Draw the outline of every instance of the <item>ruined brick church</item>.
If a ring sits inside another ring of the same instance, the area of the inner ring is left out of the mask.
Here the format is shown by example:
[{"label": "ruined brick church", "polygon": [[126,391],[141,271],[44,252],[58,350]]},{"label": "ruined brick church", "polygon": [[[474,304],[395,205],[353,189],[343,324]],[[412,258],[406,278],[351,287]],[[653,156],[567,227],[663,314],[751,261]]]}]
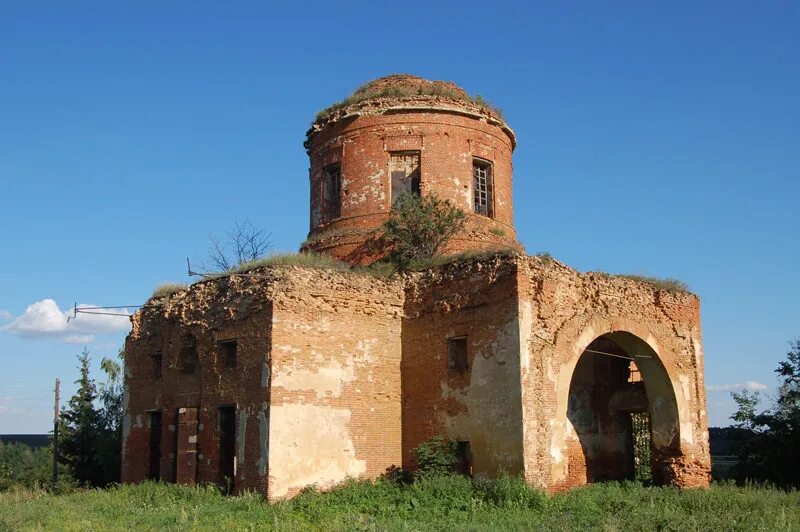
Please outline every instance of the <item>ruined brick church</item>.
[{"label": "ruined brick church", "polygon": [[238,492],[257,489],[271,500],[291,497],[310,484],[326,489],[350,477],[377,477],[393,466],[414,469],[412,448],[438,434],[455,441],[467,472],[490,478],[503,468],[550,492],[597,481],[630,478],[645,467],[656,483],[684,486],[707,486],[710,470],[699,299],[686,291],[664,289],[640,280],[600,273],[581,273],[549,257],[527,256],[517,242],[513,221],[512,156],[516,142],[514,132],[497,111],[451,83],[398,75],[374,80],[317,116],[304,142],[310,158],[310,234],[302,249],[330,255],[352,264],[365,264],[380,256],[380,229],[399,193],[436,194],[469,212],[466,228],[450,242],[450,252],[505,249],[406,274],[380,278],[361,271],[277,265],[200,281],[181,291],[152,299],[134,315],[126,345],[125,400],[122,478],[127,483],[152,478],[181,483],[217,483]]}]

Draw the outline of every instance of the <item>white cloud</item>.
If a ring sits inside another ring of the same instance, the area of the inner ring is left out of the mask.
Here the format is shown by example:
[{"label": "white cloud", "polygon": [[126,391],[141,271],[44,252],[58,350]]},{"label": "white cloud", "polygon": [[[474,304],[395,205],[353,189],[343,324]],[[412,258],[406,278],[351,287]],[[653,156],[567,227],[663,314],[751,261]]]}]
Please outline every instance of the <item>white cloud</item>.
[{"label": "white cloud", "polygon": [[758,391],[766,390],[768,387],[764,384],[752,380],[734,384],[712,385],[708,386],[707,389],[710,392],[728,392],[741,390]]},{"label": "white cloud", "polygon": [[61,338],[63,342],[71,344],[88,344],[94,342],[94,335],[81,335],[77,334],[75,335],[68,335]]},{"label": "white cloud", "polygon": [[0,310],[0,320],[4,321],[9,320],[14,316],[8,311],[4,310]]},{"label": "white cloud", "polygon": [[[69,343],[89,343],[94,340],[94,334],[127,332],[130,328],[129,313],[127,309],[115,309],[94,311],[102,314],[77,313],[73,318],[73,311],[62,311],[53,299],[44,299],[28,306],[24,313],[16,317],[7,325],[0,327],[0,331],[5,331],[23,338],[38,339],[47,338],[60,340]],[[80,304],[79,309],[94,306],[86,304]]]}]

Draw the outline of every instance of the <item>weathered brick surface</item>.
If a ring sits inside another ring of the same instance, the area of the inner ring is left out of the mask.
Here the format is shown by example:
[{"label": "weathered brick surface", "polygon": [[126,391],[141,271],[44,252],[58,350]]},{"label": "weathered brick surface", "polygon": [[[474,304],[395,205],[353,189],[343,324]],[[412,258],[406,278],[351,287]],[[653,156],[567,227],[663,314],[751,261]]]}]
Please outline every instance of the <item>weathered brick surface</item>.
[{"label": "weathered brick surface", "polygon": [[[268,387],[262,385],[262,375],[269,356],[272,304],[270,295],[273,282],[269,274],[255,283],[243,278],[236,278],[198,283],[187,292],[180,292],[172,297],[151,300],[133,319],[133,328],[126,342],[125,410],[122,481],[140,481],[147,477],[149,469],[150,441],[149,412],[163,411],[160,470],[162,479],[175,482],[178,456],[180,450],[178,410],[182,408],[198,408],[195,482],[222,482],[219,465],[219,407],[237,405],[237,433],[245,436],[243,444],[237,451],[238,465],[235,485],[237,489],[266,489],[266,482],[258,467],[261,458],[257,417],[268,401]],[[218,342],[234,338],[238,340],[238,364],[236,369],[225,369],[219,359]],[[193,374],[183,374],[180,358],[182,350],[193,342],[198,358],[198,366]],[[163,358],[161,378],[156,378],[151,357],[158,352]],[[191,478],[184,476],[181,482],[189,482]]]},{"label": "weathered brick surface", "polygon": [[[291,496],[310,483],[326,488],[351,476],[376,477],[395,464],[414,469],[411,449],[435,434],[470,443],[475,475],[493,476],[499,469],[522,473],[533,484],[553,491],[602,479],[627,478],[632,472],[629,428],[625,423],[626,412],[646,410],[651,414],[655,481],[683,486],[707,485],[709,466],[698,299],[692,294],[667,292],[642,283],[603,274],[581,274],[553,260],[513,255],[461,261],[425,272],[384,279],[330,270],[278,267],[259,270],[258,276],[205,282],[167,300],[153,301],[137,315],[127,345],[124,481],[138,481],[148,476],[149,411],[163,410],[161,477],[174,482],[178,464],[191,471],[183,457],[194,449],[182,440],[187,431],[179,418],[179,409],[198,409],[196,477],[180,472],[179,482],[221,482],[218,430],[220,406],[236,405],[237,472],[235,489],[258,489],[273,499]],[[448,368],[447,338],[467,336],[468,368],[463,373]],[[217,342],[232,338],[239,342],[239,366],[232,370],[219,367]],[[197,376],[184,375],[178,363],[191,334],[200,362]],[[635,359],[643,380],[629,382],[629,360],[585,353],[590,348]],[[150,354],[161,351],[164,358],[164,377],[153,380]]]},{"label": "weathered brick surface", "polygon": [[[450,252],[508,246],[519,248],[513,224],[512,179],[512,154],[515,142],[513,133],[499,116],[467,101],[448,98],[419,96],[402,98],[388,97],[365,100],[320,118],[309,132],[306,144],[310,156],[311,230],[304,249],[328,253],[344,260],[355,263],[370,262],[382,254],[379,232],[391,209],[391,177],[389,173],[390,154],[394,152],[420,152],[421,195],[432,194],[451,201],[470,215],[465,230],[450,242]],[[491,161],[493,168],[494,194],[494,218],[473,213],[473,157]],[[341,164],[341,211],[338,219],[328,215],[329,201],[325,196],[324,168],[334,163]],[[376,82],[396,83],[390,77]]]},{"label": "weathered brick surface", "polygon": [[[606,334],[629,355],[645,355],[637,360],[647,392],[653,430],[654,474],[657,481],[684,486],[707,485],[710,466],[698,297],[685,292],[673,293],[628,279],[593,273],[581,274],[556,261],[532,257],[521,262],[519,272],[521,346],[521,368],[526,478],[536,486],[557,489],[583,484],[587,481],[624,475],[626,466],[614,453],[613,434],[598,432],[579,435],[567,414],[569,403],[579,397],[579,390],[570,390],[575,369],[589,343]],[[608,403],[615,389],[608,381],[614,378],[612,367],[577,379],[592,386],[597,396],[584,413],[594,423],[609,422]],[[606,454],[595,477],[586,469],[595,448]],[[599,411],[599,398],[603,398],[606,412]],[[611,364],[600,360],[594,364]]]},{"label": "weathered brick surface", "polygon": [[[472,453],[474,474],[492,476],[500,467],[513,474],[522,470],[522,416],[519,382],[519,334],[516,271],[513,261],[496,259],[482,262],[467,262],[420,274],[409,279],[402,335],[403,349],[403,433],[404,467],[415,468],[411,451],[419,444],[433,436],[443,435],[453,440],[469,442]],[[448,369],[448,337],[467,337],[467,370],[463,372]]]},{"label": "weathered brick surface", "polygon": [[[159,476],[168,482],[224,484],[220,408],[235,408],[235,491],[254,489],[273,499],[289,497],[311,483],[327,489],[350,476],[376,477],[393,465],[414,469],[412,448],[436,434],[470,444],[473,474],[492,477],[501,469],[522,473],[530,484],[553,491],[605,479],[627,479],[634,471],[630,414],[646,412],[650,417],[654,481],[679,486],[707,486],[710,466],[698,297],[688,293],[663,291],[649,284],[598,273],[580,273],[552,259],[508,254],[462,260],[423,272],[382,279],[358,273],[284,266],[261,268],[248,275],[206,280],[170,297],[153,299],[135,315],[126,346],[122,481],[142,481],[151,473],[151,439],[160,443]],[[309,132],[312,230],[304,249],[323,251],[354,263],[370,261],[382,253],[373,237],[390,210],[389,153],[412,150],[420,153],[422,194],[434,193],[472,211],[472,157],[492,160],[495,171],[495,219],[471,214],[467,229],[453,243],[451,251],[516,244],[511,197],[513,133],[496,113],[463,99],[462,90],[444,83],[439,87],[445,96],[378,97],[355,102],[322,114]],[[322,190],[323,168],[341,163],[341,217],[327,218]],[[448,366],[448,338],[466,337],[467,369],[463,371]],[[237,340],[237,367],[225,368],[219,343]],[[396,88],[397,77],[374,81],[369,90]],[[160,438],[152,425],[155,411],[161,414]],[[403,86],[430,82],[405,76]]]},{"label": "weathered brick surface", "polygon": [[403,298],[403,280],[387,280],[332,271],[295,269],[285,277],[275,295],[274,308],[270,418],[269,494],[272,499],[291,496],[310,483],[326,489],[348,477],[378,477],[391,466],[401,466],[401,322]]}]

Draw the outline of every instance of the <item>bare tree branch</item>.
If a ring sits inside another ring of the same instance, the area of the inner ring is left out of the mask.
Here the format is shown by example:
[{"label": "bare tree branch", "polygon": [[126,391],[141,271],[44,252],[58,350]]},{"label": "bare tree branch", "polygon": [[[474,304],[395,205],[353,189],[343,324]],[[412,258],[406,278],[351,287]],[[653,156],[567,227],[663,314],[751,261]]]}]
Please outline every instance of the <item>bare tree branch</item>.
[{"label": "bare tree branch", "polygon": [[260,228],[255,227],[248,219],[243,222],[235,222],[233,227],[225,233],[225,240],[220,240],[213,236],[209,237],[210,244],[208,254],[208,259],[213,269],[217,271],[228,271],[244,263],[260,259],[265,256],[272,247],[272,241],[271,234]]}]

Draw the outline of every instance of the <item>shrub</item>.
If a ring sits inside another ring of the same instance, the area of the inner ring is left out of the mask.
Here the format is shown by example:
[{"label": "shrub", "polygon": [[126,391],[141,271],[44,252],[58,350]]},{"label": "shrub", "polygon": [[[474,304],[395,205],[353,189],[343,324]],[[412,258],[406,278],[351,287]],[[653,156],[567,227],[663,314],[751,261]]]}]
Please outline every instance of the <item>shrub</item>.
[{"label": "shrub", "polygon": [[441,436],[435,436],[420,444],[412,450],[418,469],[416,473],[416,477],[436,476],[449,475],[455,473],[459,462],[457,455],[457,442],[448,440]]},{"label": "shrub", "polygon": [[447,200],[440,199],[433,194],[422,197],[408,193],[401,195],[395,203],[389,218],[383,225],[385,239],[390,249],[388,260],[402,270],[407,269],[413,262],[430,259],[441,253],[451,237],[461,230],[467,219],[466,213]]}]

